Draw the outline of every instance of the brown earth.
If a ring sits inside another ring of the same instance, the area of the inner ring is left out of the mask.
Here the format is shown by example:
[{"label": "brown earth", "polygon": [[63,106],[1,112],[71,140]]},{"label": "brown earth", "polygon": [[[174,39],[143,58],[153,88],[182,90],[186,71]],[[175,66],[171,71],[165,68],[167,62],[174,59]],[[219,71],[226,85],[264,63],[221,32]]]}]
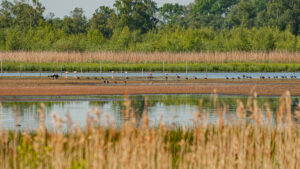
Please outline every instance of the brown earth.
[{"label": "brown earth", "polygon": [[55,80],[51,79],[40,79],[28,78],[24,79],[10,78],[5,79],[0,79],[0,96],[26,96],[69,95],[94,95],[139,94],[209,94],[215,91],[219,94],[248,95],[254,91],[259,95],[281,95],[287,90],[291,92],[291,95],[300,96],[300,79],[288,79],[256,80],[238,80],[212,79],[206,80],[202,79],[194,80],[171,80],[167,81],[161,80],[138,80],[138,79],[127,81],[127,85],[123,80],[116,80],[116,82],[111,80],[109,84],[104,84],[104,82],[99,80],[83,79],[79,80],[65,79],[59,79]]}]

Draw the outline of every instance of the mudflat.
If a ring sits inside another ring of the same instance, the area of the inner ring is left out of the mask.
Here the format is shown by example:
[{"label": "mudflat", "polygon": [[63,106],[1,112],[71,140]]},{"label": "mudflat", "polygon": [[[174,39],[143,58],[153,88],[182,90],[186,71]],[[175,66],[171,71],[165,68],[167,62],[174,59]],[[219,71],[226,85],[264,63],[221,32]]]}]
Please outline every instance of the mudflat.
[{"label": "mudflat", "polygon": [[14,78],[9,78],[3,79],[0,79],[0,96],[50,96],[73,95],[112,95],[135,94],[208,94],[215,93],[220,94],[243,95],[249,95],[255,92],[259,95],[264,95],[277,96],[282,94],[287,91],[290,91],[291,95],[296,96],[300,96],[300,79],[264,79],[266,80],[254,79],[228,80],[224,79],[201,79],[193,80],[195,79],[185,80],[148,80],[134,79],[126,81],[120,79],[111,80],[113,79],[106,79],[110,82],[105,84],[103,80],[87,79],[58,79]]}]

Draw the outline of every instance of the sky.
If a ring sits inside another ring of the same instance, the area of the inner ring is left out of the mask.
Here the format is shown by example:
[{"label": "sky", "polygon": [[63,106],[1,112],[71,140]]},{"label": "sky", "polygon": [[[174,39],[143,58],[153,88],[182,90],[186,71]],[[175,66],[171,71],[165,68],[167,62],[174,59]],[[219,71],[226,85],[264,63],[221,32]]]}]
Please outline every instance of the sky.
[{"label": "sky", "polygon": [[[38,0],[45,6],[46,10],[45,13],[46,17],[52,11],[55,15],[55,17],[59,17],[62,18],[67,15],[70,15],[70,11],[71,11],[76,7],[84,8],[83,9],[85,13],[85,15],[89,18],[93,17],[92,16],[92,15],[99,6],[108,6],[113,7],[114,1],[115,0]],[[157,2],[159,8],[162,4],[167,3],[178,3],[184,5],[186,5],[192,2],[194,2],[194,0],[153,0]]]}]

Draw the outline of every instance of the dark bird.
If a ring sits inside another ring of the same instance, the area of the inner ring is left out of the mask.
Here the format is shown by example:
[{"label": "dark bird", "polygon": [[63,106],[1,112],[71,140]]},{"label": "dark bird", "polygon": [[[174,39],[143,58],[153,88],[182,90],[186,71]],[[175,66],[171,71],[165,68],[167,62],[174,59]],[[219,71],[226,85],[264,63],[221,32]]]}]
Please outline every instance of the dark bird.
[{"label": "dark bird", "polygon": [[194,79],[197,80],[198,79],[195,75]]},{"label": "dark bird", "polygon": [[176,74],[178,80],[179,78],[180,80],[180,76]]},{"label": "dark bird", "polygon": [[53,74],[48,76],[49,77],[55,79],[53,78],[58,79],[59,77],[59,75],[57,74]]}]

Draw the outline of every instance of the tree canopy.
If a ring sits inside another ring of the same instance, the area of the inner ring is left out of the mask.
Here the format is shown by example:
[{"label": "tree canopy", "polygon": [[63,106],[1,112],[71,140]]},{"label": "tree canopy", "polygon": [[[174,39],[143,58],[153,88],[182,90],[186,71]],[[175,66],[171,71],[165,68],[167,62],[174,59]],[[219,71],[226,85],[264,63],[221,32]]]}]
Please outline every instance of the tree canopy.
[{"label": "tree canopy", "polygon": [[[24,0],[16,0],[12,2],[7,0],[2,0],[0,11],[0,50],[117,50],[172,51],[235,50],[299,50],[300,46],[299,38],[300,28],[300,0],[196,0],[192,3],[187,5],[181,5],[177,3],[165,3],[160,7],[152,0],[115,0],[113,7],[101,6],[96,10],[91,18],[86,17],[82,8],[76,8],[70,12],[70,15],[63,18],[55,17],[54,13],[45,14],[45,7],[37,0],[26,1]],[[254,37],[260,34],[266,38],[266,43],[264,48],[259,48],[256,43],[263,43]],[[250,45],[241,47],[234,46],[238,42],[244,42],[240,44]],[[289,41],[284,44],[283,41]]]}]

